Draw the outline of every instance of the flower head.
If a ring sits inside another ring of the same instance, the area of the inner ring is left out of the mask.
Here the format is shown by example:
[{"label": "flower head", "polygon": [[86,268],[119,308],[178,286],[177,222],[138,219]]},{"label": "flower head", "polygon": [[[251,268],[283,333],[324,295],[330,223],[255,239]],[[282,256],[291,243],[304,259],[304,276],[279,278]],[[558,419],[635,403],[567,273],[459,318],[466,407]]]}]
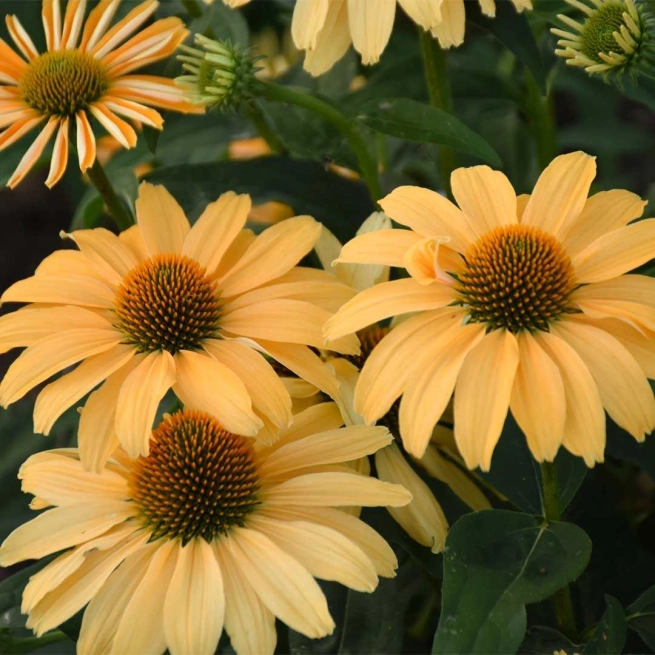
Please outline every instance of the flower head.
[{"label": "flower head", "polygon": [[360,373],[353,405],[369,424],[384,415],[400,395],[399,427],[405,449],[416,457],[423,456],[434,426],[454,394],[455,441],[468,467],[488,469],[509,408],[523,431],[533,454],[538,461],[552,461],[561,445],[590,465],[603,460],[605,441],[604,408],[617,423],[640,441],[655,428],[655,400],[646,376],[655,376],[652,357],[655,347],[655,279],[626,273],[654,257],[655,220],[633,221],[642,215],[646,202],[622,189],[587,197],[596,170],[594,158],[579,152],[557,157],[541,175],[531,196],[517,196],[506,176],[485,166],[458,169],[452,176],[452,188],[459,208],[435,192],[415,187],[399,187],[380,202],[388,216],[411,229],[372,233],[355,238],[343,248],[340,261],[404,267],[412,276],[373,286],[345,304],[325,326],[326,337],[334,339],[391,316],[411,314],[380,343]]},{"label": "flower head", "polygon": [[196,33],[195,42],[201,49],[182,46],[183,55],[177,55],[187,73],[175,80],[187,93],[191,102],[211,108],[225,109],[238,106],[252,96],[252,89],[255,78],[255,74],[258,69],[255,65],[257,58],[252,58],[248,50],[243,50],[239,45],[233,45],[228,41],[216,41]]},{"label": "flower head", "polygon": [[590,74],[621,74],[627,72],[635,75],[643,63],[651,64],[650,51],[652,44],[647,24],[647,16],[641,4],[637,4],[632,0],[591,0],[591,7],[579,0],[566,0],[570,5],[582,13],[581,22],[566,15],[558,15],[558,19],[569,29],[565,30],[552,27],[551,32],[559,37],[557,54],[566,59],[568,65],[582,67]]},{"label": "flower head", "polygon": [[[270,439],[291,420],[291,398],[263,354],[273,358],[330,395],[337,396],[336,381],[325,364],[308,347],[323,347],[322,324],[354,293],[325,272],[295,266],[313,247],[322,227],[308,216],[288,219],[256,236],[244,226],[251,204],[248,196],[227,192],[208,206],[192,228],[179,205],[163,187],[142,183],[136,205],[138,224],[117,237],[104,229],[80,230],[68,235],[81,250],[58,251],[46,259],[32,277],[18,282],[4,292],[1,301],[36,303],[0,318],[0,350],[23,346],[27,348],[9,369],[0,385],[0,403],[7,407],[37,385],[73,364],[83,363],[41,390],[34,409],[35,431],[47,434],[60,414],[104,381],[98,390],[90,395],[82,412],[79,431],[81,457],[86,466],[99,471],[119,441],[132,457],[149,453],[152,425],[161,399],[171,387],[186,407],[212,412],[230,432]],[[359,348],[354,336],[337,343],[336,348],[350,354]]]},{"label": "flower head", "polygon": [[[363,64],[370,65],[378,62],[390,39],[395,19],[397,0],[378,0],[371,2],[360,0],[299,0],[295,3],[292,25],[292,35],[297,48],[305,51],[304,69],[316,77],[330,70],[335,63],[343,57],[351,44],[361,56]],[[450,0],[441,2],[433,0],[398,0],[401,7],[412,20],[439,40],[441,46],[445,48],[462,45],[465,33],[465,0]],[[495,0],[480,0],[482,12],[493,18],[496,10]],[[532,8],[531,0],[511,0],[518,11]],[[235,8],[246,4],[251,0],[224,0],[225,4]]]},{"label": "flower head", "polygon": [[39,53],[16,16],[6,16],[8,30],[20,54],[0,39],[0,129],[0,150],[6,148],[37,126],[45,125],[22,159],[6,185],[14,188],[36,163],[51,139],[55,136],[54,148],[46,184],[51,188],[66,171],[70,130],[75,128],[80,167],[83,172],[95,162],[96,144],[90,119],[94,118],[125,148],[134,147],[138,138],[133,128],[124,118],[138,121],[161,130],[164,121],[159,113],[146,105],[184,112],[197,112],[203,109],[188,102],[171,79],[147,75],[132,75],[133,71],[170,56],[189,33],[178,18],[172,17],[157,21],[127,39],[152,16],[158,5],[157,0],[147,0],[134,8],[111,29],[107,29],[121,1],[103,0],[92,10],[84,25],[85,0],[69,0],[62,25],[60,0],[43,0],[42,13],[46,36],[47,52]]},{"label": "flower head", "polygon": [[33,507],[48,510],[12,533],[0,548],[1,565],[62,553],[32,578],[23,593],[22,611],[28,615],[27,625],[40,635],[60,624],[86,606],[77,647],[80,654],[141,652],[212,655],[225,628],[237,653],[274,653],[276,616],[296,631],[316,639],[331,633],[335,627],[324,596],[314,577],[337,581],[357,591],[373,592],[380,576],[393,577],[397,562],[392,550],[376,532],[356,518],[334,508],[349,505],[377,506],[406,504],[412,497],[404,488],[358,474],[342,464],[386,446],[391,438],[386,429],[366,426],[337,429],[341,418],[331,402],[298,414],[294,428],[284,431],[275,446],[257,447],[252,440],[226,430],[215,418],[203,412],[186,410],[164,418],[154,432],[151,453],[134,461],[119,448],[100,475],[84,471],[77,448],[42,452],[29,458],[19,472],[24,492],[34,494]]}]

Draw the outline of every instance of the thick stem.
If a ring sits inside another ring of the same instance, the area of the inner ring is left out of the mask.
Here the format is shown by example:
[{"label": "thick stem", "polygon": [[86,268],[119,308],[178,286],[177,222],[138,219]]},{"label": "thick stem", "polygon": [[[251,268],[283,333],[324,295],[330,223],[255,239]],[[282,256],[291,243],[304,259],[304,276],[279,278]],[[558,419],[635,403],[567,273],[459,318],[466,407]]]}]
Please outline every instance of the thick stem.
[{"label": "thick stem", "polygon": [[266,142],[273,153],[285,153],[285,147],[275,132],[271,128],[266,119],[259,106],[254,101],[248,104],[248,114],[251,121],[259,134]]},{"label": "thick stem", "polygon": [[[543,514],[547,522],[559,521],[561,517],[556,464],[544,461],[541,465]],[[577,636],[577,631],[569,586],[565,587],[557,591],[553,597],[559,628],[566,636],[573,639]]]},{"label": "thick stem", "polygon": [[334,107],[326,102],[301,90],[269,83],[260,83],[255,91],[257,95],[268,100],[290,104],[304,108],[320,116],[339,130],[346,138],[357,159],[362,177],[374,202],[378,201],[383,195],[378,180],[376,166],[361,135],[353,124],[351,120]]},{"label": "thick stem", "polygon": [[97,189],[104,202],[109,214],[121,231],[133,226],[133,220],[125,206],[116,193],[100,162],[96,158],[93,165],[85,171],[91,181]]},{"label": "thick stem", "polygon": [[542,96],[531,72],[526,67],[525,74],[525,81],[527,93],[524,105],[524,109],[527,115],[537,150],[537,158],[540,170],[544,170],[548,165],[558,154],[557,132],[554,117],[554,111],[550,94]]},{"label": "thick stem", "polygon": [[[419,28],[421,50],[424,66],[425,78],[431,105],[449,113],[453,113],[453,104],[452,93],[448,69],[446,52],[442,50],[437,41],[427,32]],[[456,156],[453,149],[440,145],[440,174],[443,185],[449,196],[451,195],[450,177],[456,166]]]}]

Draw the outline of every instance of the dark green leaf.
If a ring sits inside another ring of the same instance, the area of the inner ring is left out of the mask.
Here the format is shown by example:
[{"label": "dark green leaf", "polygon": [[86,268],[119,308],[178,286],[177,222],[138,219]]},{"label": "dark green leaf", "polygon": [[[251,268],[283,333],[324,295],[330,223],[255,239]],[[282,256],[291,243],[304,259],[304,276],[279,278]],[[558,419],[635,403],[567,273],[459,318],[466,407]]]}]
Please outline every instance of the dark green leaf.
[{"label": "dark green leaf", "polygon": [[655,652],[655,585],[640,595],[638,599],[627,608],[627,616],[628,626],[637,632],[643,641]]},{"label": "dark green leaf", "polygon": [[465,653],[515,653],[523,640],[526,628],[526,604],[542,601],[579,576],[587,565],[591,551],[591,542],[585,533],[575,525],[557,522],[546,525],[539,518],[508,511],[488,510],[463,516],[451,529],[444,553],[444,575],[442,611],[432,653],[446,654]]},{"label": "dark green leaf", "polygon": [[188,26],[192,33],[201,33],[213,39],[228,40],[232,43],[248,47],[249,36],[248,25],[241,12],[232,10],[222,2],[215,2],[205,9],[202,16],[192,21]]},{"label": "dark green leaf", "polygon": [[[655,477],[655,439],[653,435],[647,436],[643,442],[637,442],[632,436],[622,429],[608,418],[607,439],[606,452],[617,458],[629,461],[646,470],[650,475]],[[651,380],[651,387],[655,384]]]},{"label": "dark green leaf", "polygon": [[412,100],[400,98],[390,98],[369,101],[359,108],[357,118],[370,128],[378,132],[401,139],[423,143],[431,143],[451,147],[476,156],[492,165],[500,167],[502,163],[496,152],[484,139],[469,128],[456,117],[442,110]]},{"label": "dark green leaf", "polygon": [[555,629],[545,626],[534,626],[529,628],[525,639],[520,648],[519,653],[526,655],[542,655],[545,653],[554,653],[561,650],[572,653],[576,652],[577,646],[566,637]]},{"label": "dark green leaf", "polygon": [[496,17],[492,18],[483,15],[478,3],[470,2],[467,6],[467,19],[481,26],[495,36],[499,41],[519,58],[530,70],[541,91],[545,96],[546,90],[546,76],[543,61],[529,23],[525,15],[517,13],[512,3],[505,1],[496,3]]},{"label": "dark green leaf", "polygon": [[248,161],[229,161],[195,165],[166,167],[152,172],[148,177],[149,181],[165,185],[192,218],[196,218],[206,206],[227,190],[251,194],[254,202],[259,203],[275,200],[289,204],[297,214],[308,214],[326,225],[343,243],[352,237],[362,222],[374,209],[373,205],[363,184],[346,179],[326,170],[317,163],[278,157],[266,157]]},{"label": "dark green leaf", "polygon": [[143,125],[143,135],[149,150],[151,154],[156,154],[158,142],[161,134],[161,130],[156,129],[148,125]]},{"label": "dark green leaf", "polygon": [[625,644],[627,631],[626,618],[623,608],[617,599],[609,595],[605,595],[605,599],[607,608],[601,620],[595,628],[590,638],[582,651],[583,655],[614,655],[621,653]]},{"label": "dark green leaf", "polygon": [[[541,473],[539,464],[535,461],[529,450],[524,436],[512,417],[508,416],[501,438],[494,452],[490,471],[481,475],[487,480],[519,509],[532,514],[542,513],[541,494]],[[576,493],[588,470],[582,459],[561,448],[555,460],[557,467],[560,510],[564,511]]]}]

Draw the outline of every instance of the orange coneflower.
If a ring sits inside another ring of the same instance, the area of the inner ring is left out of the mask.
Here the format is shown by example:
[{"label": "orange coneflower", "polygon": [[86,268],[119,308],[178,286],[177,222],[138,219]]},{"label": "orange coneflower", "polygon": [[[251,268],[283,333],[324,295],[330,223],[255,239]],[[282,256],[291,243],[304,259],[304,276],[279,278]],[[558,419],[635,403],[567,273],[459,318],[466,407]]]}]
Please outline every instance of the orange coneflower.
[{"label": "orange coneflower", "polygon": [[[80,420],[79,443],[84,464],[99,471],[119,441],[131,456],[148,453],[151,428],[160,400],[171,387],[185,406],[211,412],[232,432],[269,438],[291,420],[291,398],[265,357],[263,352],[334,397],[337,393],[336,381],[325,364],[308,348],[323,346],[321,326],[354,292],[324,272],[295,265],[314,247],[322,226],[309,216],[290,218],[256,235],[243,228],[251,205],[249,196],[227,192],[208,206],[192,228],[180,207],[164,187],[142,183],[136,203],[137,225],[117,236],[104,229],[82,230],[69,234],[81,251],[61,250],[46,258],[33,277],[15,283],[1,296],[0,301],[35,303],[0,319],[0,352],[23,346],[28,347],[10,367],[0,385],[0,403],[6,407],[55,374],[80,361],[79,367],[42,389],[34,410],[35,431],[47,434],[60,414],[103,381],[86,403]],[[357,337],[350,337],[335,345],[342,352],[358,351]]]},{"label": "orange coneflower", "polygon": [[50,140],[55,136],[54,148],[46,184],[51,187],[61,178],[67,166],[70,132],[74,127],[80,167],[83,172],[95,162],[96,144],[90,120],[92,116],[125,148],[134,147],[138,138],[133,128],[121,116],[161,129],[163,121],[159,113],[145,105],[185,112],[202,112],[201,108],[186,101],[183,92],[170,79],[149,75],[133,75],[133,71],[170,56],[189,34],[179,18],[171,17],[157,21],[126,41],[154,12],[158,5],[157,0],[147,0],[136,7],[112,28],[107,29],[122,0],[101,0],[84,24],[86,0],[69,0],[63,20],[59,0],[43,0],[42,11],[47,50],[40,54],[16,16],[5,16],[8,29],[20,55],[0,38],[0,129],[0,151],[38,126],[45,125],[22,159],[6,185],[13,188],[22,180],[39,158]]},{"label": "orange coneflower", "polygon": [[362,521],[335,508],[347,506],[401,506],[412,498],[404,488],[358,474],[344,464],[387,445],[392,438],[384,428],[362,426],[338,429],[342,417],[331,402],[305,410],[273,447],[257,447],[254,441],[225,430],[215,418],[202,412],[186,410],[166,417],[154,432],[150,455],[133,460],[119,448],[100,475],[84,471],[77,448],[41,452],[29,458],[20,469],[23,491],[34,494],[32,508],[48,510],[12,533],[0,547],[1,566],[63,552],[30,580],[23,593],[21,610],[28,615],[27,626],[40,635],[58,626],[86,606],[77,647],[78,653],[159,653],[213,655],[225,628],[237,653],[273,654],[276,642],[275,617],[309,638],[328,636],[335,627],[323,593],[314,578],[336,581],[361,592],[373,592],[380,576],[393,577],[397,562],[392,550],[382,537]]},{"label": "orange coneflower", "polygon": [[626,273],[654,257],[655,219],[628,224],[642,215],[645,204],[638,196],[618,189],[586,198],[596,170],[594,158],[580,152],[557,157],[541,175],[531,196],[517,196],[506,176],[485,166],[458,169],[452,175],[452,188],[459,208],[437,193],[416,187],[400,187],[380,202],[388,215],[411,230],[383,230],[356,238],[344,247],[340,260],[405,267],[412,277],[377,285],[348,302],[326,325],[326,335],[333,339],[390,316],[414,313],[382,340],[360,374],[355,400],[356,408],[370,423],[385,414],[402,393],[398,420],[405,449],[419,458],[424,452],[434,426],[455,391],[455,440],[468,466],[488,469],[509,408],[524,432],[533,455],[540,461],[552,461],[561,444],[591,465],[604,459],[605,409],[617,423],[640,441],[655,428],[655,401],[647,377],[655,377],[655,279]]}]

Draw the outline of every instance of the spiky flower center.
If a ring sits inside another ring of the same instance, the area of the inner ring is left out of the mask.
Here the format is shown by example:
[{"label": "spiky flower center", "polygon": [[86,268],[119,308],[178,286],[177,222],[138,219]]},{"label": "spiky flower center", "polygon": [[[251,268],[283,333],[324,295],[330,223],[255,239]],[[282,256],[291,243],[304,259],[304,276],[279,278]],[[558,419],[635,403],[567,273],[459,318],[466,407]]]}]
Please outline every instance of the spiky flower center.
[{"label": "spiky flower center", "polygon": [[143,262],[132,270],[124,279],[117,292],[114,307],[118,329],[122,331],[128,342],[134,344],[140,352],[165,350],[173,354],[181,350],[198,350],[204,340],[215,335],[220,313],[220,305],[215,283],[207,277],[205,269],[193,260],[183,255],[169,254],[160,254]]},{"label": "spiky flower center", "polygon": [[614,33],[620,31],[625,22],[623,16],[626,10],[624,3],[617,2],[602,4],[584,23],[584,27],[581,34],[582,52],[589,58],[602,63],[598,53],[608,54],[612,52],[622,54],[628,54],[616,40]]},{"label": "spiky flower center", "polygon": [[180,539],[183,545],[195,538],[202,538],[209,542],[237,526],[243,526],[246,519],[258,505],[259,478],[251,440],[223,430],[217,420],[204,412],[185,410],[164,419],[154,431],[149,455],[138,459],[134,464],[129,483],[131,498],[138,507],[138,515],[145,527],[152,531],[152,538]]},{"label": "spiky flower center", "polygon": [[537,228],[521,225],[512,225],[497,228],[481,237],[467,256],[465,270],[458,276],[456,288],[461,297],[461,303],[468,308],[470,321],[484,323],[491,329],[505,328],[514,333],[524,330],[548,330],[550,322],[556,320],[570,309],[568,298],[575,285],[570,259],[558,241],[552,236]]},{"label": "spiky flower center", "polygon": [[23,99],[29,106],[47,116],[72,116],[103,96],[109,85],[109,79],[104,65],[90,54],[75,49],[53,52],[47,52],[38,56],[29,63],[19,81],[19,86]]}]

